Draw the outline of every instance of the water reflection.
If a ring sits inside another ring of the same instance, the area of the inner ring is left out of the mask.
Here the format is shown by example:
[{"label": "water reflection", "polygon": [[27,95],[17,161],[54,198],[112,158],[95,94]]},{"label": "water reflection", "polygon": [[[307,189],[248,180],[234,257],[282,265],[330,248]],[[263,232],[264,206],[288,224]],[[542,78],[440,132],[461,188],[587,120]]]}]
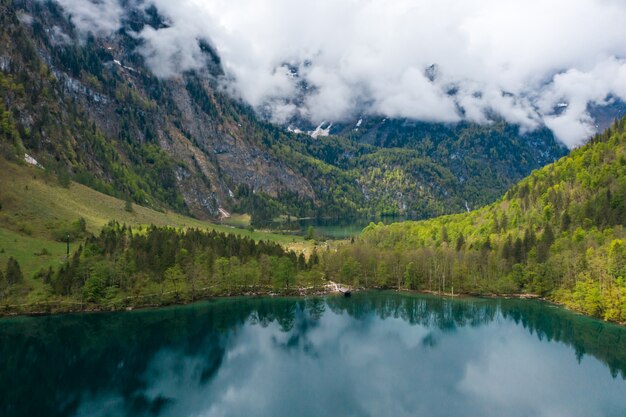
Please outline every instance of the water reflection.
[{"label": "water reflection", "polygon": [[623,416],[626,409],[626,330],[531,301],[459,300],[452,302],[436,298],[386,293],[357,294],[351,299],[236,299],[161,310],[114,314],[0,320],[0,415],[21,416],[292,416],[347,415],[351,416],[410,415],[447,416],[555,416]]}]

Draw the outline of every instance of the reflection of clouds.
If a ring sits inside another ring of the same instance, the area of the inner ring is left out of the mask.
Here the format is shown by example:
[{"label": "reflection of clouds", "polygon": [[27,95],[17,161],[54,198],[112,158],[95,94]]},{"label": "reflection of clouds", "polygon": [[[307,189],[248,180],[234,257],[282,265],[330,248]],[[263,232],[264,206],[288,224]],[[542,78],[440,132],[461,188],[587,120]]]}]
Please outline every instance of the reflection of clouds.
[{"label": "reflection of clouds", "polygon": [[[284,332],[284,325],[274,321],[260,325],[251,320],[226,332],[216,348],[213,338],[192,354],[171,348],[161,350],[152,358],[143,378],[147,388],[139,394],[152,404],[162,404],[160,415],[205,417],[238,416],[471,416],[618,416],[626,407],[624,381],[612,379],[604,366],[594,358],[585,358],[579,367],[571,348],[561,344],[540,341],[520,326],[501,316],[485,325],[476,327],[459,327],[453,333],[431,325],[411,325],[402,319],[391,316],[381,320],[373,310],[357,319],[344,312],[328,310],[313,323],[308,313],[296,312],[290,331]],[[118,396],[92,398],[82,406],[80,415],[124,415],[128,405]],[[220,352],[220,364],[207,380],[202,378],[208,363],[215,362],[215,351]],[[110,412],[98,414],[104,403]],[[437,340],[433,347],[427,340]]]},{"label": "reflection of clouds", "polygon": [[606,367],[594,358],[587,358],[577,365],[571,348],[557,343],[546,343],[534,338],[529,338],[527,332],[519,326],[511,327],[509,323],[481,329],[484,343],[479,360],[467,363],[465,376],[459,385],[460,391],[490,405],[489,412],[484,416],[535,416],[539,417],[580,416],[626,416],[626,385],[623,381],[612,379],[607,376]]}]

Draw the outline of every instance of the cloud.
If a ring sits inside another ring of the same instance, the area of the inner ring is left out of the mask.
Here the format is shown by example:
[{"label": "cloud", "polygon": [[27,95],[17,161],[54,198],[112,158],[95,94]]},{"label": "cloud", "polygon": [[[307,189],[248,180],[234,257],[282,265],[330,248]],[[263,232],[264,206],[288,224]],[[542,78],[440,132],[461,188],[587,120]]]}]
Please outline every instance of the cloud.
[{"label": "cloud", "polygon": [[91,32],[97,35],[104,35],[109,34],[119,29],[123,13],[123,9],[118,0],[56,0],[70,15],[75,26],[82,32]]},{"label": "cloud", "polygon": [[[209,0],[145,0],[142,7],[154,5],[168,21],[169,27],[161,29],[145,29],[137,35],[144,40],[141,51],[157,76],[169,77],[206,64],[197,43],[204,39],[215,47],[224,65],[230,89],[256,108],[270,108],[276,121],[283,122],[296,114],[314,122],[335,121],[370,114],[448,122],[466,119],[483,123],[494,113],[529,130],[545,123],[570,148],[580,144],[596,130],[587,109],[590,104],[606,104],[609,96],[626,99],[626,3],[619,0],[477,0],[397,0],[391,3],[385,0]],[[116,0],[87,1],[59,0],[78,26],[105,31],[119,27],[122,12]],[[568,105],[565,111],[557,111],[559,103]]]},{"label": "cloud", "polygon": [[198,40],[193,33],[189,33],[175,26],[157,30],[149,26],[147,26],[136,35],[145,42],[139,47],[139,51],[144,57],[147,64],[155,75],[161,78],[169,78],[180,74],[185,71],[201,69],[206,63],[205,58],[199,45]]}]

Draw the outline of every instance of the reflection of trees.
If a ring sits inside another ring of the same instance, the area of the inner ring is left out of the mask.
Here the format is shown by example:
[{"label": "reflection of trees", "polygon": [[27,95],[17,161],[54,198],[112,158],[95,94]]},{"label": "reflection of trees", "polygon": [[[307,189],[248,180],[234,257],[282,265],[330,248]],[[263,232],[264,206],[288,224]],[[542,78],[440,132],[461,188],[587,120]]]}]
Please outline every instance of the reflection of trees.
[{"label": "reflection of trees", "polygon": [[338,313],[344,311],[355,317],[363,317],[369,314],[376,314],[379,318],[398,317],[412,324],[417,324],[449,331],[466,326],[478,326],[493,321],[500,310],[503,317],[514,320],[542,340],[556,341],[573,347],[579,361],[585,353],[592,355],[609,367],[611,374],[615,377],[619,374],[626,379],[626,329],[616,325],[609,324],[584,316],[576,315],[566,310],[541,302],[521,300],[458,299],[453,301],[436,297],[393,294],[394,293],[367,293],[360,300],[361,294],[351,299],[335,298],[329,299],[329,308]]},{"label": "reflection of trees", "polygon": [[230,332],[244,323],[254,307],[245,302],[220,302],[214,304],[123,314],[101,314],[3,320],[0,326],[0,415],[25,416],[67,416],[75,414],[83,395],[99,393],[117,393],[122,397],[126,406],[136,415],[148,414],[162,406],[163,399],[150,400],[141,394],[146,387],[143,377],[156,353],[164,349],[203,358],[202,368],[198,372],[198,384],[208,383],[221,364]]},{"label": "reflection of trees", "polygon": [[584,354],[589,354],[595,357],[609,367],[612,375],[616,378],[620,373],[622,378],[626,380],[626,328],[615,325],[604,323],[598,320],[572,313],[545,303],[519,300],[511,300],[502,303],[501,307],[503,316],[509,318],[522,325],[532,333],[536,334],[539,339],[563,343],[573,347],[580,362]]},{"label": "reflection of trees", "polygon": [[329,308],[337,314],[345,312],[356,318],[361,318],[374,314],[380,318],[385,319],[390,317],[399,318],[411,324],[437,328],[446,331],[452,331],[458,327],[471,326],[476,326],[487,323],[493,320],[498,310],[498,305],[488,300],[462,299],[453,301],[448,299],[430,296],[418,296],[395,294],[390,292],[359,294],[350,299],[335,297],[328,300]]},{"label": "reflection of trees", "polygon": [[[296,349],[316,357],[315,349],[308,336],[328,309],[337,314],[346,314],[365,321],[372,317],[401,319],[411,324],[435,328],[447,332],[461,327],[485,325],[499,317],[513,320],[541,338],[571,345],[579,358],[589,353],[606,364],[614,376],[626,377],[626,329],[576,315],[543,303],[529,301],[460,299],[453,301],[436,297],[371,292],[356,294],[351,298],[330,297],[326,299],[234,299],[183,307],[121,314],[102,314],[13,319],[0,322],[0,415],[29,416],[35,415],[64,416],[74,415],[85,393],[115,393],[120,395],[129,411],[136,415],[149,414],[161,407],[167,407],[167,399],[152,400],[143,396],[146,386],[145,373],[157,353],[164,350],[195,358],[201,358],[196,382],[199,386],[211,382],[221,365],[230,340],[245,323],[263,326],[275,323],[288,337],[275,345],[286,350]],[[423,342],[437,343],[434,339]]]},{"label": "reflection of trees", "polygon": [[[459,327],[484,325],[494,320],[500,311],[504,318],[509,318],[522,325],[540,339],[552,340],[572,346],[579,361],[585,353],[592,355],[608,366],[614,378],[619,374],[626,379],[626,329],[616,325],[609,324],[584,316],[580,316],[545,303],[523,300],[458,299],[453,300],[438,297],[384,292],[376,293],[357,294],[351,299],[336,297],[327,299],[329,308],[337,314],[346,313],[356,318],[363,318],[373,314],[382,319],[390,317],[400,318],[411,324],[421,325],[446,331],[453,331]],[[435,343],[434,339],[427,339],[424,343]]]},{"label": "reflection of trees", "polygon": [[229,339],[247,322],[264,326],[277,322],[282,332],[291,332],[291,345],[304,343],[307,330],[315,325],[324,312],[325,305],[323,300],[280,299],[231,299],[196,305],[130,313],[69,315],[37,318],[20,318],[0,321],[0,415],[25,416],[69,416],[75,414],[83,396],[89,393],[119,393],[133,415],[147,415],[166,405],[165,399],[150,400],[142,394],[146,387],[143,378],[153,358],[159,351],[167,350],[203,360],[197,376],[199,385],[209,383],[222,363]]}]

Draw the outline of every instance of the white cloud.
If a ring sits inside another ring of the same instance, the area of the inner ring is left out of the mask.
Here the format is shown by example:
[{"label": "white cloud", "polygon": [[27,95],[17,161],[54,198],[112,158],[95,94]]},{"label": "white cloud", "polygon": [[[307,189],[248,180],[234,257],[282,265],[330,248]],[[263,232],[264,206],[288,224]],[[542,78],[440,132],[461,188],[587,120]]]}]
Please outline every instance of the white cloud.
[{"label": "white cloud", "polygon": [[[484,122],[486,112],[496,112],[509,121],[529,130],[544,122],[563,141],[571,147],[581,143],[595,130],[587,111],[587,104],[602,104],[609,95],[626,99],[626,2],[615,0],[437,0],[181,0],[147,0],[147,4],[154,4],[169,21],[170,28],[157,30],[147,29],[138,34],[146,41],[141,51],[156,74],[165,77],[202,66],[204,61],[197,44],[199,39],[209,40],[216,48],[235,91],[254,107],[271,106],[279,122],[297,112],[315,122],[348,118],[362,113],[440,121],[454,121],[460,118]],[[120,10],[116,0],[87,1],[58,0],[72,14],[77,25],[105,30],[118,27]],[[300,77],[313,87],[303,98],[296,78],[282,66],[286,63],[298,67]],[[432,63],[437,65],[437,76],[431,81],[424,72]],[[554,107],[562,101],[569,105],[565,112],[554,114]]]},{"label": "white cloud", "polygon": [[108,34],[118,29],[120,25],[123,9],[118,0],[56,0],[71,16],[72,21],[77,28],[83,32],[91,32],[97,35]]},{"label": "white cloud", "polygon": [[184,71],[200,69],[205,63],[203,54],[199,46],[198,41],[194,34],[185,31],[176,26],[161,29],[157,30],[147,25],[138,35],[144,42],[139,48],[140,53],[144,56],[147,64],[155,75],[162,78],[169,78],[180,74]]}]

